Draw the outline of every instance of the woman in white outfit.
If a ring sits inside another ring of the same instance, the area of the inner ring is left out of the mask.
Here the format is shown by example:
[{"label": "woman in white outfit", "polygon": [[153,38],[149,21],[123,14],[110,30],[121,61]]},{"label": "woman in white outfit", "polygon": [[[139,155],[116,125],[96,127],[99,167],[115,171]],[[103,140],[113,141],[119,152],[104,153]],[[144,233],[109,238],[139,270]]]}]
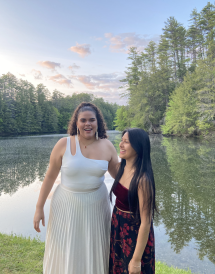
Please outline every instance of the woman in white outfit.
[{"label": "woman in white outfit", "polygon": [[43,183],[41,189],[34,218],[34,227],[36,231],[40,232],[39,224],[41,219],[43,225],[45,225],[44,212],[43,207],[51,189],[61,169],[61,184],[56,188],[51,201],[49,220],[47,229],[43,270],[43,274],[108,274],[109,245],[110,237],[110,225],[111,215],[107,188],[104,183],[104,175],[107,169],[114,178],[116,174],[116,168],[118,161],[117,153],[113,145],[107,138],[103,116],[97,107],[90,103],[82,103],[75,110],[70,122],[68,132],[71,136],[60,139],[55,146],[50,157],[50,164]]}]

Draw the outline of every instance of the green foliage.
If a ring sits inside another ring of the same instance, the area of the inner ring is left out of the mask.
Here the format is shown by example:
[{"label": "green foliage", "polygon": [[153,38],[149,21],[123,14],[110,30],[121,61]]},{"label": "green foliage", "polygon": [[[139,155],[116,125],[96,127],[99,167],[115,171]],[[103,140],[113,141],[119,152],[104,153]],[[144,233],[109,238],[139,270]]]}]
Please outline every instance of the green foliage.
[{"label": "green foliage", "polygon": [[103,98],[94,98],[92,102],[101,110],[104,118],[106,122],[107,128],[110,129],[115,129],[114,122],[113,123],[116,114],[117,108],[118,110],[118,105],[116,103],[114,104],[106,102],[105,102]]},{"label": "green foliage", "polygon": [[114,124],[116,128],[116,130],[122,131],[129,126],[128,119],[128,114],[127,107],[123,106],[119,108],[118,108],[116,112],[116,116],[114,122]]},{"label": "green foliage", "polygon": [[9,73],[0,77],[0,135],[5,136],[21,134],[48,133],[66,133],[68,123],[76,107],[82,102],[94,102],[101,110],[108,127],[108,129],[114,129],[113,122],[118,105],[106,102],[101,98],[96,98],[91,94],[83,93],[65,97],[61,92],[54,90],[52,96],[47,88],[43,84],[39,84],[36,88],[30,83],[27,81],[19,80],[12,74]]},{"label": "green foliage", "polygon": [[202,83],[197,92],[198,104],[197,102],[198,119],[197,124],[200,130],[206,134],[211,130],[215,129],[214,125],[215,121],[215,60],[212,60],[209,58],[200,62],[199,61],[199,65],[196,69],[197,78],[200,83]]},{"label": "green foliage", "polygon": [[126,77],[122,80],[128,100],[128,106],[125,115],[123,109],[117,113],[118,117],[115,121],[117,127],[122,129],[124,125],[141,127],[151,133],[162,133],[167,134],[190,135],[206,134],[214,130],[215,122],[215,85],[214,81],[215,69],[215,6],[209,2],[199,13],[195,8],[192,12],[190,19],[190,26],[186,29],[173,17],[169,17],[165,23],[161,37],[158,44],[152,41],[148,45],[143,52],[138,52],[137,48],[131,47],[128,58],[131,62],[126,71],[125,70]]},{"label": "green foliage", "polygon": [[176,82],[178,81],[182,82],[183,80],[183,76],[184,76],[186,72],[185,59],[186,36],[186,29],[173,17],[167,18],[167,22],[165,22],[165,26],[163,29],[164,33],[163,35],[167,40],[169,43],[170,59],[172,64],[173,70],[173,76]]},{"label": "green foliage", "polygon": [[133,127],[140,127],[155,133],[163,118],[168,100],[169,95],[172,90],[173,86],[170,79],[171,74],[170,63],[166,58],[168,49],[168,40],[163,39],[158,47],[154,42],[150,42],[146,48],[144,53],[137,53],[136,49],[132,48],[128,58],[133,61],[132,62],[126,73],[126,78],[122,81],[127,83],[128,100],[129,106],[127,110],[127,125]]},{"label": "green foliage", "polygon": [[162,130],[163,134],[193,134],[197,128],[196,121],[198,116],[196,106],[197,108],[196,87],[195,78],[195,74],[188,73],[185,77],[184,82],[177,88],[174,91],[170,97],[169,106],[166,114],[165,121],[165,125],[162,126]]},{"label": "green foliage", "polygon": [[183,83],[177,88],[175,90],[170,97],[169,106],[166,113],[165,124],[162,128],[162,132],[165,134],[190,135],[202,134],[206,135],[209,131],[214,129],[215,113],[215,62],[210,60],[210,58],[206,58],[208,59],[196,61],[198,62],[194,73],[187,73]]}]

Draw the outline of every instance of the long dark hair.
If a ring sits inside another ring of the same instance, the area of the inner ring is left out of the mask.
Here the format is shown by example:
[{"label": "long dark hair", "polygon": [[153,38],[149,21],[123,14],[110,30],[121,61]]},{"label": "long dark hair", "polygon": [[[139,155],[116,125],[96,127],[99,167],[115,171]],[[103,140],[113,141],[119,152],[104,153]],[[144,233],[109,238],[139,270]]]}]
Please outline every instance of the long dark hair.
[{"label": "long dark hair", "polygon": [[68,129],[67,133],[71,135],[72,136],[77,135],[77,126],[76,124],[78,119],[78,115],[82,112],[87,111],[92,111],[96,116],[98,127],[98,137],[102,139],[103,139],[107,138],[106,129],[107,128],[102,114],[98,107],[92,103],[88,102],[82,102],[82,103],[78,105],[73,114],[70,120],[68,125]]},{"label": "long dark hair", "polygon": [[[147,133],[143,130],[138,128],[130,128],[123,131],[122,136],[127,132],[129,137],[129,141],[133,149],[136,151],[137,155],[133,165],[133,167],[135,170],[133,177],[131,181],[128,194],[129,204],[130,211],[135,213],[136,217],[139,218],[139,208],[138,189],[141,189],[144,198],[144,202],[143,207],[147,209],[148,216],[150,219],[152,215],[153,219],[155,210],[157,211],[155,200],[155,185],[153,172],[151,162],[150,154],[150,150],[151,150],[149,137]],[[113,185],[110,192],[110,199],[112,203],[112,193],[116,187],[122,176],[124,172],[124,169],[126,164],[126,160],[122,158],[119,169],[117,174]]]}]

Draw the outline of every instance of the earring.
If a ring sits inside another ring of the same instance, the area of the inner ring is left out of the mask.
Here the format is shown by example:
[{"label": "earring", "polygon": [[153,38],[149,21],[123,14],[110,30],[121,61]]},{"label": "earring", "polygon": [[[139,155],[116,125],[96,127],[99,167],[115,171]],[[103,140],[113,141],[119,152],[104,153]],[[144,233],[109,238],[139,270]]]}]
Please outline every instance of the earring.
[{"label": "earring", "polygon": [[77,135],[79,135],[78,126],[77,128]]},{"label": "earring", "polygon": [[96,135],[96,140],[100,139],[98,137],[98,130],[97,128]]}]

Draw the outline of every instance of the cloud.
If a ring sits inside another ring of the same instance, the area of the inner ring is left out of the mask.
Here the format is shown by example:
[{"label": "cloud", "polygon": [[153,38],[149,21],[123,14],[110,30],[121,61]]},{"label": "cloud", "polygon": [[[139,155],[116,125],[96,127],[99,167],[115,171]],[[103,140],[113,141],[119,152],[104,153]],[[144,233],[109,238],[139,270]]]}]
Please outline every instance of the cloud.
[{"label": "cloud", "polygon": [[93,90],[98,89],[108,91],[116,91],[121,85],[121,84],[120,80],[124,78],[122,74],[115,73],[111,73],[109,74],[89,75],[84,75],[70,76],[71,79],[74,79],[80,82],[85,85],[88,89]]},{"label": "cloud", "polygon": [[88,44],[80,44],[76,43],[76,46],[73,46],[69,49],[72,51],[79,54],[83,59],[86,56],[91,54],[91,50],[90,47],[92,47]]},{"label": "cloud", "polygon": [[25,74],[19,74],[20,76],[25,77]]},{"label": "cloud", "polygon": [[111,33],[105,33],[105,37],[108,38],[110,38],[114,35]]},{"label": "cloud", "polygon": [[121,91],[117,90],[119,91],[108,92],[102,91],[81,91],[77,93],[79,93],[83,92],[87,93],[92,94],[96,97],[101,97],[106,101],[110,102],[111,103],[117,103],[119,105],[125,105],[129,102],[127,102],[127,98],[123,97],[121,97]]},{"label": "cloud", "polygon": [[99,91],[97,92],[93,92],[94,95],[100,97],[105,97],[103,98],[109,97],[113,94],[106,92]]},{"label": "cloud", "polygon": [[48,69],[50,69],[55,70],[57,66],[58,67],[61,67],[60,63],[57,63],[49,61],[39,61],[38,63],[39,65]]},{"label": "cloud", "polygon": [[94,75],[72,75],[68,78],[78,81],[87,87],[89,89],[85,92],[95,95],[95,96],[104,98],[106,101],[119,104],[119,105],[123,105],[127,104],[127,98],[123,97],[122,99],[121,94],[124,90],[118,88],[123,84],[119,81],[125,77],[124,73],[113,72],[115,73],[110,73]]},{"label": "cloud", "polygon": [[52,81],[61,85],[65,85],[69,87],[72,87],[72,84],[71,80],[70,80],[63,75],[61,74],[56,74],[58,75],[51,76],[47,79],[51,81]]},{"label": "cloud", "polygon": [[151,36],[149,35],[139,35],[134,32],[135,33],[122,33],[114,36],[112,33],[105,33],[105,38],[107,38],[110,46],[110,50],[113,52],[117,52],[128,53],[130,47],[136,47],[138,51],[143,51],[144,49],[148,44],[151,40],[155,41],[155,42],[159,41],[160,36],[158,35]]},{"label": "cloud", "polygon": [[38,80],[43,78],[41,71],[33,69],[32,71],[31,71],[34,77],[34,79],[37,79]]},{"label": "cloud", "polygon": [[72,64],[74,65],[69,66],[69,69],[74,70],[75,69],[79,69],[81,67],[79,66],[74,63]]},{"label": "cloud", "polygon": [[74,63],[72,64],[74,65],[70,65],[68,68],[72,71],[70,72],[74,74],[74,70],[76,70],[80,68],[80,66],[79,66]]}]

